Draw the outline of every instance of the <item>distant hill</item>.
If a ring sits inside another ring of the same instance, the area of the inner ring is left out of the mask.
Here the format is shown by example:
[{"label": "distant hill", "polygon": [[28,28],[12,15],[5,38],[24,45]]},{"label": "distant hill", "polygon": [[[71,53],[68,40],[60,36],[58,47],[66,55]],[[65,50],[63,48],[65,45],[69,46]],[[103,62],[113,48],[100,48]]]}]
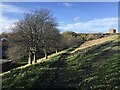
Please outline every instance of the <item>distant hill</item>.
[{"label": "distant hill", "polygon": [[2,78],[2,82],[3,88],[10,90],[14,88],[30,88],[34,90],[34,88],[76,88],[79,90],[99,90],[97,89],[106,90],[119,90],[120,88],[120,65],[118,56],[120,55],[119,50],[120,52],[120,40],[118,39],[118,35],[112,35],[114,36],[105,37],[100,39],[89,41],[83,44],[79,47],[73,47],[61,52],[60,53],[51,55],[46,61],[43,57],[43,59],[38,60],[39,63],[32,65],[28,65],[14,69],[3,74],[1,74]]}]

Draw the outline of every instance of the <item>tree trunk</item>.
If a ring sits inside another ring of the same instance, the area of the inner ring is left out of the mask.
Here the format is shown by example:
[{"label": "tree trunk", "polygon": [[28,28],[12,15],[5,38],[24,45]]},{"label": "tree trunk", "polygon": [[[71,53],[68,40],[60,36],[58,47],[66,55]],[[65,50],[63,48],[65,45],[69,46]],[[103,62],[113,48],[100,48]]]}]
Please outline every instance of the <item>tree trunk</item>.
[{"label": "tree trunk", "polygon": [[31,53],[29,52],[28,64],[32,64]]},{"label": "tree trunk", "polygon": [[37,63],[36,57],[36,53],[34,52],[33,56],[34,54],[33,59],[33,63]]},{"label": "tree trunk", "polygon": [[58,52],[56,48],[56,50],[56,55]]},{"label": "tree trunk", "polygon": [[47,59],[48,58],[47,53],[47,52],[48,51],[44,50],[45,55],[45,59]]}]

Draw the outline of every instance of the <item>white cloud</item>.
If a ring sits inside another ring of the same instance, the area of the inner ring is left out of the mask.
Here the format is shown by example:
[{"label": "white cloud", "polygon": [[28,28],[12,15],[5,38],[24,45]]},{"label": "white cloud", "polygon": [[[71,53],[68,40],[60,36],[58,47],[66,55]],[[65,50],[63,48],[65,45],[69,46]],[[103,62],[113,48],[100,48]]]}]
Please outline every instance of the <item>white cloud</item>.
[{"label": "white cloud", "polygon": [[11,26],[15,24],[14,23],[18,21],[18,19],[14,18],[10,18],[10,16],[8,16],[10,12],[11,13],[16,14],[17,13],[18,14],[22,14],[26,12],[26,9],[21,7],[19,7],[15,5],[3,3],[1,4],[0,5],[0,11],[1,13],[5,12],[8,13],[8,15],[6,16],[5,16],[1,14],[0,17],[0,33],[5,32],[10,32],[11,30]]},{"label": "white cloud", "polygon": [[68,7],[71,7],[73,5],[70,3],[64,3],[62,4]]},{"label": "white cloud", "polygon": [[25,11],[25,9],[14,5],[2,3],[0,6],[0,12],[4,12],[15,13],[24,13]]},{"label": "white cloud", "polygon": [[80,21],[80,17],[78,16],[73,19],[76,21]]},{"label": "white cloud", "polygon": [[118,18],[104,18],[102,19],[96,19],[85,22],[80,22],[72,24],[67,24],[63,26],[58,27],[60,30],[61,28],[61,31],[73,30],[73,31],[81,33],[85,33],[94,32],[94,33],[99,32],[108,32],[108,29],[111,28],[116,28],[117,30],[118,24]]},{"label": "white cloud", "polygon": [[63,24],[66,23],[62,21],[58,23]]},{"label": "white cloud", "polygon": [[11,31],[11,27],[15,24],[14,23],[18,21],[17,19],[13,19],[3,16],[1,17],[0,18],[0,33],[5,32],[10,32]]}]

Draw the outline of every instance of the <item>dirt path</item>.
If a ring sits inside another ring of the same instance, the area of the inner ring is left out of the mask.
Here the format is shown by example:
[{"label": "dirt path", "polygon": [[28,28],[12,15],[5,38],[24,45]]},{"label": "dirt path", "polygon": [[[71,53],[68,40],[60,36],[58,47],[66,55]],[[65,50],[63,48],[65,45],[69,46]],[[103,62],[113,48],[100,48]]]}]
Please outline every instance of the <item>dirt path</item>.
[{"label": "dirt path", "polygon": [[77,48],[73,51],[71,52],[73,53],[79,50],[84,49],[88,47],[89,47],[103,43],[107,41],[111,41],[116,39],[117,38],[119,37],[116,35],[111,35],[113,36],[104,37],[99,39],[93,40],[88,41],[83,44],[78,48]]},{"label": "dirt path", "polygon": [[55,73],[56,78],[55,83],[55,88],[60,88],[68,86],[68,80],[67,82],[65,75],[66,77],[69,73],[68,69],[67,68],[67,62],[66,57],[70,55],[67,53],[65,53],[60,56],[62,57],[59,62],[56,62],[54,66],[57,67],[56,74]]}]

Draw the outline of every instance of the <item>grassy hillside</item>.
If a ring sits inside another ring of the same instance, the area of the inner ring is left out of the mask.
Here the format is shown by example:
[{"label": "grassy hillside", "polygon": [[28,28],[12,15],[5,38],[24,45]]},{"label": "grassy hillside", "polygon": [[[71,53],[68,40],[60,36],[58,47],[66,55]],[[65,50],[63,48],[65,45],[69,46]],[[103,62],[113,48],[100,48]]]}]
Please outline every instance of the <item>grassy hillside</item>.
[{"label": "grassy hillside", "polygon": [[36,64],[28,66],[24,66],[24,68],[19,68],[12,70],[5,74],[1,75],[3,80],[2,81],[3,88],[10,90],[14,88],[32,88],[30,89],[39,88],[63,88],[68,87],[73,88],[77,88],[80,90],[94,90],[98,89],[107,90],[119,90],[120,88],[120,64],[118,55],[119,56],[120,55],[119,50],[120,40],[118,40],[117,36],[110,36],[112,37],[97,40],[99,41],[93,41],[87,42],[76,49],[75,48],[71,48],[57,55],[50,56],[48,60],[40,62],[40,59],[38,64]]}]

